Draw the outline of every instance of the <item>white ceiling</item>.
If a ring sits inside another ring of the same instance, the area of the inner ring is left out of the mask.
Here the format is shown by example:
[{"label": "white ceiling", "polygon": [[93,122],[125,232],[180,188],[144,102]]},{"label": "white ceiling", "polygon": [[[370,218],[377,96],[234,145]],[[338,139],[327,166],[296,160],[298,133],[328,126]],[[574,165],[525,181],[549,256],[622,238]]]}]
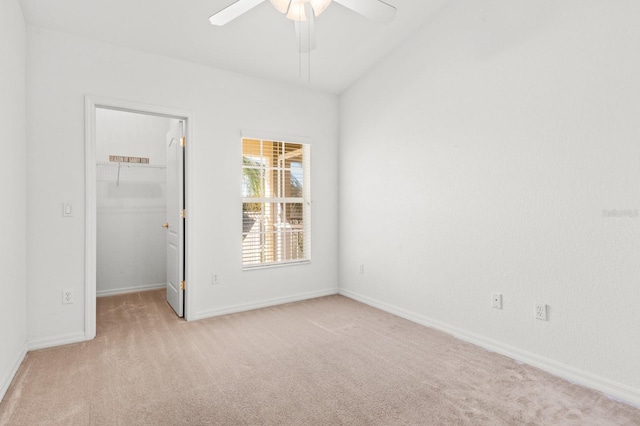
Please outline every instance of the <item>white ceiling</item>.
[{"label": "white ceiling", "polygon": [[[310,81],[307,72],[309,57],[298,55],[293,23],[280,14],[266,1],[237,19],[222,27],[212,26],[208,20],[209,16],[230,4],[234,0],[20,0],[25,17],[29,24],[144,51],[214,66],[220,68],[292,84],[297,84],[335,93],[341,93],[365,73],[372,66],[426,22],[447,0],[384,0],[397,8],[396,20],[386,25],[377,24],[334,2],[316,21],[317,47],[310,55],[311,70]],[[299,69],[302,63],[303,68],[302,77]]]}]

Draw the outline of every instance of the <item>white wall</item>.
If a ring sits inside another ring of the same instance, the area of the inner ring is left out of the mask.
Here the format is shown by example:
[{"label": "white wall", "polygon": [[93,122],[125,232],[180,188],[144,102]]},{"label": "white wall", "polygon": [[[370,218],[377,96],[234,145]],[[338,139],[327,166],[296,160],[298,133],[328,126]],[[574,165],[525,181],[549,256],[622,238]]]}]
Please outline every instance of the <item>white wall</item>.
[{"label": "white wall", "polygon": [[[640,3],[632,0],[600,1],[535,1],[489,0],[480,2],[451,1],[428,24],[340,98],[340,291],[424,323],[435,325],[463,337],[640,404],[640,340],[638,332],[640,297],[640,144]],[[549,322],[534,320],[534,302],[549,304]],[[504,310],[491,309],[491,292],[504,294]],[[611,217],[607,211],[619,210],[630,210],[625,217]],[[359,274],[359,264],[365,264],[364,275]]]},{"label": "white wall", "polygon": [[0,222],[3,226],[3,235],[0,239],[0,272],[2,270],[0,308],[0,400],[3,397],[25,353],[26,331],[26,293],[25,246],[26,172],[26,104],[26,31],[23,15],[17,0],[0,0],[0,124],[3,131],[1,141],[2,151],[0,171],[0,195],[4,207],[0,211]]},{"label": "white wall", "polygon": [[[192,252],[188,254],[194,267],[187,277],[187,288],[191,294],[193,318],[283,301],[337,292],[337,100],[335,96],[275,84],[208,67],[30,27],[28,34],[28,114],[30,118],[28,140],[29,181],[28,278],[28,337],[33,347],[81,339],[84,331],[84,216],[84,96],[88,94],[189,111],[193,114],[193,134],[188,144],[191,199],[187,200]],[[307,265],[247,272],[241,271],[241,132],[244,128],[311,137],[313,141],[313,262]],[[60,206],[63,201],[73,202],[76,214],[73,218],[62,218]],[[61,289],[73,289],[76,303],[61,305]],[[219,275],[219,285],[210,284],[213,272]]]},{"label": "white wall", "polygon": [[[166,280],[166,230],[161,226],[166,220],[166,135],[172,120],[163,117],[100,108],[96,109],[96,159],[98,163],[96,170],[97,238],[96,283],[98,297],[165,286]],[[144,165],[109,162],[109,155],[149,158],[149,165]]]},{"label": "white wall", "polygon": [[109,161],[109,155],[115,155],[141,157],[148,157],[150,164],[166,165],[166,135],[173,120],[165,117],[101,108],[97,108],[96,113],[96,161]]}]

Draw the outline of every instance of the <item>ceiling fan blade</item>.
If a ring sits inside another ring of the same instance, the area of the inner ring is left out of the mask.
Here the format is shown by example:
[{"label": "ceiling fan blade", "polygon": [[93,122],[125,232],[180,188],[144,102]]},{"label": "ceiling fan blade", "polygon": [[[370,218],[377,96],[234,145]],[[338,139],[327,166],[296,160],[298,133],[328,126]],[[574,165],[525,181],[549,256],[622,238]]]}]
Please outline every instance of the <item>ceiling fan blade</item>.
[{"label": "ceiling fan blade", "polygon": [[302,21],[294,21],[298,46],[298,51],[301,53],[308,53],[316,48],[315,25],[315,15],[310,4],[306,2],[305,9],[306,20]]},{"label": "ceiling fan blade", "polygon": [[218,26],[224,25],[250,10],[266,0],[236,0],[236,1],[213,15],[209,19],[212,24]]},{"label": "ceiling fan blade", "polygon": [[386,3],[381,0],[333,0],[336,2],[358,13],[367,18],[380,23],[386,24],[394,20],[396,11],[395,7]]}]

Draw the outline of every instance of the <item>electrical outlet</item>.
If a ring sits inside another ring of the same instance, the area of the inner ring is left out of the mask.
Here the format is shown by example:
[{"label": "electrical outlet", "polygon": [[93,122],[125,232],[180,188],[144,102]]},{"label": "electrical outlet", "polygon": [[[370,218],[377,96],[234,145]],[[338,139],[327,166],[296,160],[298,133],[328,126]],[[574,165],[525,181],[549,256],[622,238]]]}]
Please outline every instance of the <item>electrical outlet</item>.
[{"label": "electrical outlet", "polygon": [[502,294],[498,293],[493,293],[492,296],[492,307],[496,309],[502,309]]},{"label": "electrical outlet", "polygon": [[219,278],[218,274],[212,274],[211,284],[214,285],[220,284],[219,283]]},{"label": "electrical outlet", "polygon": [[359,273],[360,275],[364,275],[364,264],[360,264],[359,267]]},{"label": "electrical outlet", "polygon": [[546,321],[547,319],[547,306],[546,304],[536,303],[535,306],[535,318],[537,319]]},{"label": "electrical outlet", "polygon": [[73,299],[72,290],[68,289],[62,291],[62,304],[71,304],[73,303]]}]

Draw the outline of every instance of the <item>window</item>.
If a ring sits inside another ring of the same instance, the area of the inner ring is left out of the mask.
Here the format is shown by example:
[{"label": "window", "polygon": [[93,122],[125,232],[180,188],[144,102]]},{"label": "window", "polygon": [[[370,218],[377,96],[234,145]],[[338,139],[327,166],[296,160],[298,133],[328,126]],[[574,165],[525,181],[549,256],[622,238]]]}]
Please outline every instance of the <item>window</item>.
[{"label": "window", "polygon": [[306,144],[242,138],[242,224],[242,263],[245,268],[260,266],[310,261],[310,145]]}]

